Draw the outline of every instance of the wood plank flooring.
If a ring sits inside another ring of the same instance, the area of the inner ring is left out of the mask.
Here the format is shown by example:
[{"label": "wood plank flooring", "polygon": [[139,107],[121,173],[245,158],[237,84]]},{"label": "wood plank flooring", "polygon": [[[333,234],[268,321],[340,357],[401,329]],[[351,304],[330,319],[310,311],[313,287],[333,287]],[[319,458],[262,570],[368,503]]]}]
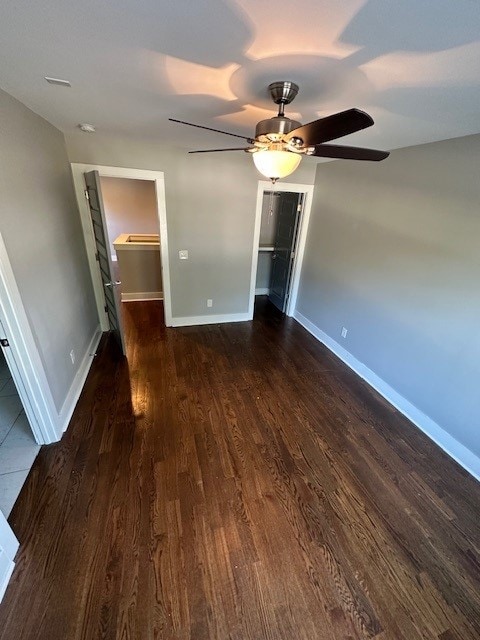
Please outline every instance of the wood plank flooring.
[{"label": "wood plank flooring", "polygon": [[71,424],[61,443],[42,448],[9,521],[22,542],[14,575],[0,608],[0,640],[83,640],[112,639],[159,640],[345,640],[372,638],[379,640],[478,640],[480,636],[480,485],[291,319],[281,319],[262,302],[254,322],[178,329],[163,329],[161,302],[125,304],[129,362],[117,358],[113,342],[104,339]]}]

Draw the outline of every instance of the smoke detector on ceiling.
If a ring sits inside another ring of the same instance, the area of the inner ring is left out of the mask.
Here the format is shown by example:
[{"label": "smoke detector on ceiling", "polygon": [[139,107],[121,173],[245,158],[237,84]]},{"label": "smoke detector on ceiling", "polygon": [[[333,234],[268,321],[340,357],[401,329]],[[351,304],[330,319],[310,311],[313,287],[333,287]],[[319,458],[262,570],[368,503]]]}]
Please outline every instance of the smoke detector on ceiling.
[{"label": "smoke detector on ceiling", "polygon": [[90,133],[94,133],[96,130],[95,126],[94,126],[90,124],[84,123],[78,125],[79,129],[83,132]]}]

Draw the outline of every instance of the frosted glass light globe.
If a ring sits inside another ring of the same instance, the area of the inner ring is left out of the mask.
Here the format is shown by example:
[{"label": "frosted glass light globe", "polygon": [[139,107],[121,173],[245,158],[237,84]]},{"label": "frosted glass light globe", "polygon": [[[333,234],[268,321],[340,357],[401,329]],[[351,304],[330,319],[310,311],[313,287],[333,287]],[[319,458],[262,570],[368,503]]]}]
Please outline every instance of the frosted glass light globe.
[{"label": "frosted glass light globe", "polygon": [[253,153],[253,159],[256,167],[259,172],[266,177],[272,179],[277,179],[285,177],[294,172],[299,166],[301,159],[301,155],[293,152],[278,150],[260,150]]}]

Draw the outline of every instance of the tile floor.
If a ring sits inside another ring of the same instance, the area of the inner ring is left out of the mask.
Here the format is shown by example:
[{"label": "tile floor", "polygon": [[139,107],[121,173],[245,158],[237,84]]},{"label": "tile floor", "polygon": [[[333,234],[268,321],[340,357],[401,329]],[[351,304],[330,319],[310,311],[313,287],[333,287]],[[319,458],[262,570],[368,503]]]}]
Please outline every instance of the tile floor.
[{"label": "tile floor", "polygon": [[2,352],[0,350],[0,510],[7,518],[19,494],[40,447],[35,441],[22,406],[21,401]]}]

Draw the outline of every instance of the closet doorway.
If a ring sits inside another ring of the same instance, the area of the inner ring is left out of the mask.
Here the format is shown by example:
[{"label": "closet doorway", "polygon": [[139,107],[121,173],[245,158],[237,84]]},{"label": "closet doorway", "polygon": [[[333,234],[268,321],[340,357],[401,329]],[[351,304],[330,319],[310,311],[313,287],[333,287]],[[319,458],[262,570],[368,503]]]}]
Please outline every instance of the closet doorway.
[{"label": "closet doorway", "polygon": [[291,316],[295,308],[299,281],[313,194],[313,185],[283,184],[273,185],[267,182],[260,182],[257,194],[257,203],[250,299],[250,312],[253,318],[253,306],[256,295],[266,295],[270,301],[283,313]]}]

